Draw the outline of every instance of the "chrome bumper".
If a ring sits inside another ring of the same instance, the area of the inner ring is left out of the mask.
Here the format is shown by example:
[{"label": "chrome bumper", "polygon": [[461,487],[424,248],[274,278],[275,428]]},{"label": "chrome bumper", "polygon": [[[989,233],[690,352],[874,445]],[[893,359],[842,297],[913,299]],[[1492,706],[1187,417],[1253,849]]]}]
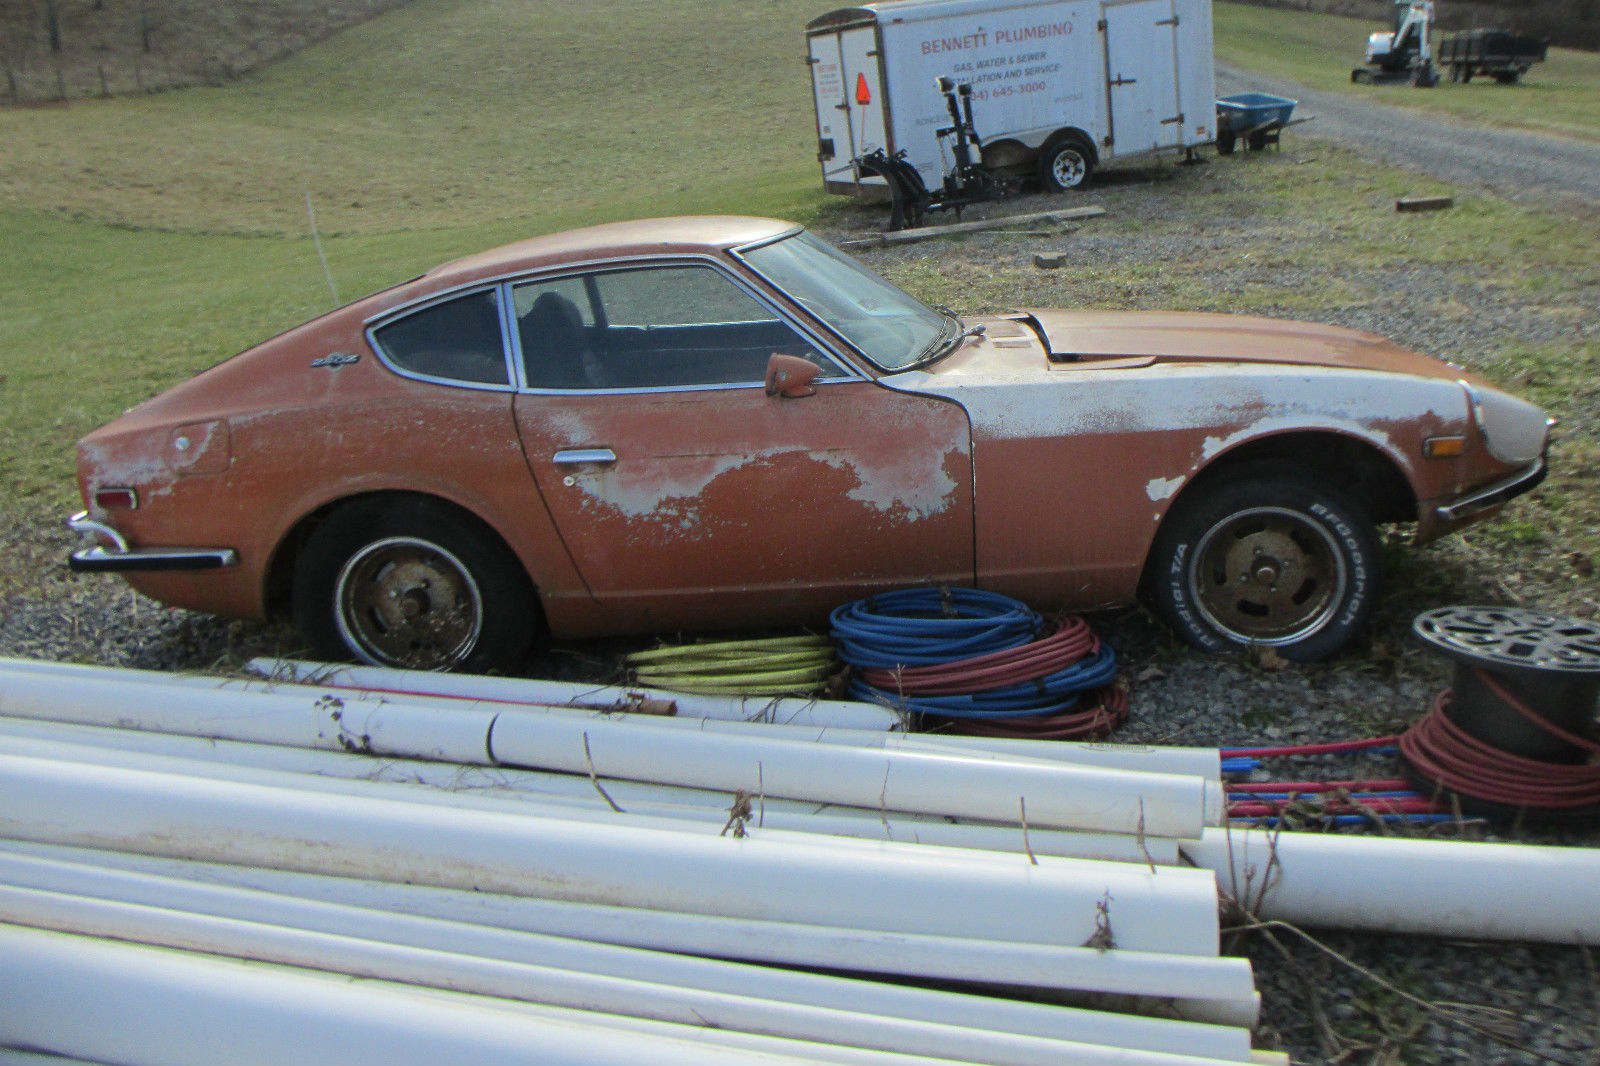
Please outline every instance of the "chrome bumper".
[{"label": "chrome bumper", "polygon": [[80,572],[112,572],[216,569],[236,565],[238,561],[236,550],[229,548],[134,548],[115,530],[103,523],[90,519],[86,512],[79,512],[67,519],[67,526],[76,532],[102,536],[113,542],[111,547],[97,545],[74,552],[69,559],[69,569]]},{"label": "chrome bumper", "polygon": [[1471,517],[1478,513],[1500,505],[1538,486],[1546,477],[1548,470],[1545,459],[1541,457],[1529,467],[1519,472],[1448,504],[1440,505],[1435,508],[1435,515],[1442,523],[1455,523]]}]

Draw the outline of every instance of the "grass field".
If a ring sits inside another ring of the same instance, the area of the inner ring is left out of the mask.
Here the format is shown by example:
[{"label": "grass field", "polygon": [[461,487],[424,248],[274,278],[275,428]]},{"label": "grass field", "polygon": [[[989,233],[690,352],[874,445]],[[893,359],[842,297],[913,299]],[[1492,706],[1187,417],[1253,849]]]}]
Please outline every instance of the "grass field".
[{"label": "grass field", "polygon": [[[73,440],[153,392],[331,305],[308,231],[305,198],[310,193],[338,294],[348,300],[455,255],[526,235],[604,219],[705,211],[775,214],[807,221],[837,217],[841,206],[819,193],[801,26],[822,8],[813,0],[775,0],[707,9],[684,0],[551,1],[534,8],[512,0],[418,0],[227,87],[0,111],[0,398],[0,514],[15,524],[70,507]],[[1596,226],[1488,200],[1397,230],[1365,209],[1412,180],[1360,166],[1313,161],[1302,167],[1233,166],[1193,188],[1220,220],[1245,216],[1324,234],[1314,243],[1274,236],[1257,261],[1320,279],[1289,292],[1273,276],[1224,296],[1229,309],[1308,316],[1375,296],[1367,268],[1398,262],[1447,264],[1472,247],[1484,282],[1582,320],[1571,304],[1594,283]],[[1348,20],[1218,4],[1218,60],[1343,87],[1367,27]],[[1492,121],[1529,124],[1531,104],[1574,136],[1600,136],[1600,57],[1557,52],[1527,85],[1385,90],[1385,100],[1441,106],[1480,100]],[[1215,305],[1204,244],[1186,261],[1114,256],[1072,272],[1075,288],[1046,294],[1053,303]],[[1592,339],[1517,353],[1511,374],[1591,434],[1582,365],[1596,356]],[[970,310],[1021,302],[1039,277],[1017,269],[950,277],[920,258],[894,270],[924,296]],[[1160,221],[1110,218],[1100,232],[1133,234]]]},{"label": "grass field", "polygon": [[308,231],[305,196],[310,193],[337,291],[349,300],[457,255],[532,234],[615,218],[717,211],[811,218],[825,205],[816,180],[808,75],[799,31],[815,4],[792,0],[720,8],[711,34],[698,7],[681,0],[629,0],[602,8],[574,0],[530,6],[511,0],[419,0],[226,87],[0,111],[0,308],[0,389],[7,413],[0,426],[0,477],[6,510],[70,502],[71,445],[78,435],[155,391],[331,305]]}]

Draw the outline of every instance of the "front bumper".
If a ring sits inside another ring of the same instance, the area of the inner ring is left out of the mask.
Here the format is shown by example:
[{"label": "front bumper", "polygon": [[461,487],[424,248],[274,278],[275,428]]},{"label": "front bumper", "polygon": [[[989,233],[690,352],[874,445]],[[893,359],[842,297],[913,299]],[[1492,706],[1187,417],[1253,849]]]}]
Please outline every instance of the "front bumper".
[{"label": "front bumper", "polygon": [[1526,468],[1463,497],[1435,506],[1434,511],[1436,519],[1443,525],[1455,525],[1474,517],[1538,486],[1547,477],[1548,469],[1546,459],[1542,457]]},{"label": "front bumper", "polygon": [[74,552],[68,560],[69,569],[79,572],[98,572],[167,571],[217,569],[237,565],[238,559],[236,551],[230,548],[132,548],[118,532],[107,525],[89,518],[87,512],[78,512],[67,520],[68,527],[76,532],[102,536],[112,542],[110,546],[97,545]]}]

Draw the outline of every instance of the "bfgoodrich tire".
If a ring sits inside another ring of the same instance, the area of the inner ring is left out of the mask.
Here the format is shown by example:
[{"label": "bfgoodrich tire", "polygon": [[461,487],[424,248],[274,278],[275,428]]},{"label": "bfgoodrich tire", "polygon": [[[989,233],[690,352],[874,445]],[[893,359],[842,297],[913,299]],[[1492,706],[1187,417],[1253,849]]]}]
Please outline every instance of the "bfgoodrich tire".
[{"label": "bfgoodrich tire", "polygon": [[1381,550],[1376,528],[1362,507],[1342,492],[1285,467],[1248,467],[1181,503],[1159,534],[1147,568],[1147,595],[1178,632],[1195,646],[1215,651],[1236,647],[1271,647],[1284,658],[1306,662],[1323,660],[1349,642],[1367,623],[1378,594],[1381,575]]},{"label": "bfgoodrich tire", "polygon": [[414,497],[381,497],[347,504],[327,517],[310,536],[293,573],[292,610],[295,625],[313,653],[330,660],[354,659],[373,665],[407,669],[481,672],[515,667],[529,651],[539,630],[539,613],[532,584],[511,552],[490,530],[458,511]]}]

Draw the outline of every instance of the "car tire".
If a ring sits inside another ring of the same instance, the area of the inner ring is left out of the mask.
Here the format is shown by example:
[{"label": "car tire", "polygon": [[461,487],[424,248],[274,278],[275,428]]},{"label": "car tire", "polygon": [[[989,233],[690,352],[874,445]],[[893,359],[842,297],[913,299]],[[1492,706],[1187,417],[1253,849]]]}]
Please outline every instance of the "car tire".
[{"label": "car tire", "polygon": [[1375,525],[1364,509],[1346,494],[1294,469],[1274,465],[1244,468],[1207,487],[1168,516],[1154,546],[1147,570],[1146,594],[1179,633],[1195,646],[1215,652],[1240,647],[1270,647],[1285,659],[1313,663],[1334,654],[1364,627],[1376,602],[1381,578],[1381,547]]},{"label": "car tire", "polygon": [[1038,179],[1047,191],[1057,192],[1080,187],[1087,182],[1094,166],[1091,154],[1081,143],[1071,138],[1046,146],[1040,153],[1038,159]]},{"label": "car tire", "polygon": [[313,653],[328,660],[355,660],[372,665],[407,669],[481,671],[514,669],[525,658],[541,628],[535,592],[523,568],[497,536],[470,517],[428,501],[404,497],[388,497],[350,503],[329,514],[310,535],[293,573],[292,612],[295,625]]}]

